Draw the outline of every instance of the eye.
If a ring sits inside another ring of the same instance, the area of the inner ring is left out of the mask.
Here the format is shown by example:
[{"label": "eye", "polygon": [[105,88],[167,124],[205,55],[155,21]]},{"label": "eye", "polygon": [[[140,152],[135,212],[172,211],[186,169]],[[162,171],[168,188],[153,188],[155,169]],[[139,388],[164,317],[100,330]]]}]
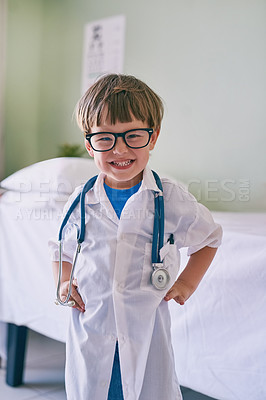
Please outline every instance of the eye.
[{"label": "eye", "polygon": [[98,143],[101,142],[108,142],[113,141],[113,137],[111,135],[105,134],[99,134],[98,136],[98,134],[93,137],[94,141]]},{"label": "eye", "polygon": [[128,136],[129,139],[133,139],[137,137],[141,137],[144,136],[140,133],[132,133],[129,135]]},{"label": "eye", "polygon": [[127,134],[126,138],[128,139],[126,140],[136,140],[142,138],[146,135],[146,132],[145,131],[141,131],[135,130],[137,131],[133,131]]},{"label": "eye", "polygon": [[128,135],[127,138],[128,139],[134,139],[142,136],[136,133],[132,133]]},{"label": "eye", "polygon": [[97,143],[98,142],[110,141],[113,140],[109,137],[99,137],[101,138],[96,138]]}]

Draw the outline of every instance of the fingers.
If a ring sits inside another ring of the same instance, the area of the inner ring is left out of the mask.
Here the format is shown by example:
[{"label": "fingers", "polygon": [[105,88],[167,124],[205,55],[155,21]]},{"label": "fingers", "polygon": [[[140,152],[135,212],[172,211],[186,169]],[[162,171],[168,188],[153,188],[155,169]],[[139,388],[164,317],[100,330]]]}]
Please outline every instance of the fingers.
[{"label": "fingers", "polygon": [[185,303],[189,298],[195,289],[185,281],[179,278],[177,280],[170,289],[167,293],[165,297],[164,296],[165,301],[170,301],[168,300],[174,299],[178,304],[182,305],[186,304]]},{"label": "fingers", "polygon": [[174,299],[178,304],[183,305],[185,304],[185,300],[183,296],[177,296],[173,297],[168,295],[167,294],[164,298],[165,301],[170,301],[168,300]]},{"label": "fingers", "polygon": [[185,303],[186,298],[181,294],[180,294],[178,290],[173,287],[168,291],[168,292],[164,298],[165,301],[170,301],[168,300],[174,299],[178,304],[182,305],[186,304]]},{"label": "fingers", "polygon": [[167,301],[171,300],[173,298],[172,289],[170,289],[166,295],[165,294],[164,300]]},{"label": "fingers", "polygon": [[77,279],[75,277],[73,280],[73,285],[76,287],[78,287]]},{"label": "fingers", "polygon": [[174,296],[174,299],[178,304],[183,305],[185,304],[185,302],[184,298],[180,296],[176,296],[175,298]]},{"label": "fingers", "polygon": [[83,301],[76,288],[76,286],[72,285],[72,289],[71,298],[69,299],[74,300],[75,304],[73,307],[77,309],[82,312],[85,312],[85,305]]},{"label": "fingers", "polygon": [[[82,312],[85,312],[85,305],[80,295],[77,290],[77,281],[75,280],[74,279],[71,290],[71,295],[69,299],[69,301],[74,301],[75,304],[74,304],[73,308],[75,308]],[[64,301],[65,301],[67,297],[69,289],[69,281],[66,281],[61,284],[60,296],[63,302]]]}]

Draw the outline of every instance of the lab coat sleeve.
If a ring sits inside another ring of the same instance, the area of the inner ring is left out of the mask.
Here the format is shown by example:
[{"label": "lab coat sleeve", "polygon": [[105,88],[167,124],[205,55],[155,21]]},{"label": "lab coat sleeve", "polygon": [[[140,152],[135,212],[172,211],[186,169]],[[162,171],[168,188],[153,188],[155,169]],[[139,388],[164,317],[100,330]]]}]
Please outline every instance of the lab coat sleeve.
[{"label": "lab coat sleeve", "polygon": [[[77,243],[77,226],[79,226],[79,221],[77,220],[79,216],[79,207],[77,206],[75,210],[71,215],[68,222],[64,228],[63,237],[62,260],[67,262],[72,263],[74,254],[75,254]],[[50,255],[52,261],[59,261],[59,245],[58,238],[51,238],[48,242],[48,244]],[[60,224],[62,223],[63,219],[72,203],[81,190],[80,186],[73,193],[69,198],[64,208]],[[60,225],[58,228],[58,233],[59,231]]]},{"label": "lab coat sleeve", "polygon": [[214,222],[213,218],[209,210],[204,206],[196,201],[194,201],[193,204],[195,211],[195,216],[194,220],[188,228],[185,240],[184,247],[188,247],[188,256],[198,251],[206,246],[214,248],[218,248],[220,246],[222,238],[222,229],[220,225]]}]

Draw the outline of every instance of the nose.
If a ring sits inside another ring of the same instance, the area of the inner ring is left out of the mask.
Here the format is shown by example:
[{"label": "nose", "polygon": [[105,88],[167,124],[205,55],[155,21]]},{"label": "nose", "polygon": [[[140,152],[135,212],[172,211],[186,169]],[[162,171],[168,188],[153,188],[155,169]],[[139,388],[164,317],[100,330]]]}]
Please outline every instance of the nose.
[{"label": "nose", "polygon": [[116,141],[116,143],[113,149],[113,152],[117,154],[122,154],[127,152],[128,150],[128,148],[122,137],[118,137]]}]

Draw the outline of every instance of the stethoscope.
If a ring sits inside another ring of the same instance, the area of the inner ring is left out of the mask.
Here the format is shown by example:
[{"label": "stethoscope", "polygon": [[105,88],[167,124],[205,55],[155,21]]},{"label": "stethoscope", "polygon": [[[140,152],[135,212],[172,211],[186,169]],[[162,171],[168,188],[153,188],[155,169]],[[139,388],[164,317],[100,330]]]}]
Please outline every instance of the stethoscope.
[{"label": "stethoscope", "polygon": [[[57,289],[56,294],[57,298],[55,302],[58,305],[74,307],[75,302],[70,300],[72,289],[72,284],[74,277],[75,268],[77,261],[85,235],[85,195],[93,186],[98,176],[93,176],[84,186],[82,191],[74,200],[67,212],[63,220],[59,230],[58,240],[59,244],[59,268]],[[163,246],[164,236],[164,208],[163,189],[161,181],[157,173],[152,171],[157,185],[160,191],[154,193],[154,204],[155,208],[152,247],[152,253],[151,255],[152,261],[151,284],[158,290],[164,290],[167,286],[170,280],[170,276],[168,271],[164,266],[162,259],[161,261],[160,251]],[[70,283],[67,298],[63,301],[60,299],[60,290],[62,270],[62,259],[63,231],[72,213],[80,202],[80,226],[76,226],[77,230],[77,244],[70,275]]]}]

